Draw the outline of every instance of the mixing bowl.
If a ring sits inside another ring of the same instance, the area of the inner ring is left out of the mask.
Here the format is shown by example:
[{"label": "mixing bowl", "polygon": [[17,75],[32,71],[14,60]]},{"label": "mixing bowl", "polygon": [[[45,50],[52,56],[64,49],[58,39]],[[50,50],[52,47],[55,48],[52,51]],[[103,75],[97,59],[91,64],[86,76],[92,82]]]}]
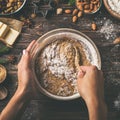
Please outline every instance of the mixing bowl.
[{"label": "mixing bowl", "polygon": [[80,42],[82,45],[86,54],[87,58],[91,63],[93,65],[95,65],[99,68],[97,69],[101,69],[101,60],[99,52],[96,46],[91,39],[84,34],[76,30],[67,28],[59,28],[61,29],[56,29],[49,32],[45,34],[38,39],[36,43],[32,48],[30,54],[31,52],[32,60],[32,68],[36,83],[37,83],[37,86],[36,86],[40,91],[41,92],[47,96],[54,99],[59,100],[72,100],[80,97],[80,94],[78,93],[74,94],[70,96],[64,96],[66,97],[54,95],[49,92],[44,88],[41,85],[36,76],[35,69],[35,63],[36,59],[40,52],[44,47],[52,42],[56,39],[61,40],[58,38],[69,37],[67,38],[72,38],[72,39],[80,41]]}]

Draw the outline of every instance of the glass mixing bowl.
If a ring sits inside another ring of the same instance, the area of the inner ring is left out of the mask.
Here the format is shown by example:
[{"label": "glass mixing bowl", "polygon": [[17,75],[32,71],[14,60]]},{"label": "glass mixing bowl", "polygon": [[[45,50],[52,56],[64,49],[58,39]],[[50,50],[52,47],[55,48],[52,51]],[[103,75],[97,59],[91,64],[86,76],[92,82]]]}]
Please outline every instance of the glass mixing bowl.
[{"label": "glass mixing bowl", "polygon": [[88,60],[90,61],[92,65],[95,65],[99,68],[97,69],[101,69],[101,60],[99,52],[96,46],[92,40],[84,34],[76,30],[67,28],[59,28],[61,29],[56,29],[49,32],[45,34],[38,39],[36,43],[32,48],[31,50],[32,62],[32,68],[36,83],[37,83],[37,86],[36,86],[40,91],[41,92],[47,96],[54,99],[59,100],[72,100],[80,97],[80,94],[78,93],[74,94],[71,96],[66,96],[66,97],[54,95],[49,92],[42,87],[40,83],[37,79],[35,71],[35,62],[36,58],[41,50],[47,45],[54,41],[54,40],[65,37],[71,38],[77,40],[81,42],[79,43],[81,43],[83,47]]}]

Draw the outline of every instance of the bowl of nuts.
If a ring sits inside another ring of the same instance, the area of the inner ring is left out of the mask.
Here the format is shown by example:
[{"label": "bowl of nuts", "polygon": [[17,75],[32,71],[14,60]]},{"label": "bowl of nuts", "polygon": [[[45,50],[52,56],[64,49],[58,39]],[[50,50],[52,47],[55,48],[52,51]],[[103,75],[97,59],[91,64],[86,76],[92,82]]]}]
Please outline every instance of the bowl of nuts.
[{"label": "bowl of nuts", "polygon": [[79,66],[84,65],[96,65],[100,70],[101,68],[101,62],[100,55],[95,45],[92,41],[92,40],[82,33],[76,30],[71,29],[67,28],[59,28],[61,29],[56,29],[49,32],[39,38],[36,43],[32,48],[30,52],[32,57],[32,68],[36,83],[36,86],[40,92],[49,97],[58,100],[72,100],[80,97],[80,94],[78,93],[77,84],[77,75],[79,70]]},{"label": "bowl of nuts", "polygon": [[100,10],[100,9],[102,5],[102,0],[76,0],[76,7],[81,11],[86,14],[93,14]]},{"label": "bowl of nuts", "polygon": [[6,15],[10,15],[14,14],[18,12],[22,9],[25,4],[27,0],[0,0],[0,15],[4,15],[2,16]]}]

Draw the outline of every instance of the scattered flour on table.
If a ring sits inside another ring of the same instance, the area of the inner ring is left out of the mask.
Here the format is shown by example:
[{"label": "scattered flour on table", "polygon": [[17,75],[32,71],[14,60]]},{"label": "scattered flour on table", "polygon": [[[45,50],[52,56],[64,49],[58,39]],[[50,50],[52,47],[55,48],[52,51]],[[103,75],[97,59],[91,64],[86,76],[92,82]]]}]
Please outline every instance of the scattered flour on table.
[{"label": "scattered flour on table", "polygon": [[102,23],[103,23],[103,24],[100,30],[98,31],[105,36],[106,40],[112,40],[113,41],[117,36],[117,32],[119,31],[117,31],[120,27],[119,25],[115,24],[109,19],[104,18],[104,20],[100,22]]},{"label": "scattered flour on table", "polygon": [[116,109],[120,110],[120,93],[117,98],[114,102],[114,106]]}]

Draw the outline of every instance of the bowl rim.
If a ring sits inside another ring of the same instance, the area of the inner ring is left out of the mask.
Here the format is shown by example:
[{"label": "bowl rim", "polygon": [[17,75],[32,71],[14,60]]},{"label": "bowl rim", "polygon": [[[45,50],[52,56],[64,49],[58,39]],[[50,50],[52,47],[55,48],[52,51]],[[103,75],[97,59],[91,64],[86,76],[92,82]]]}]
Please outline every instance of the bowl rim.
[{"label": "bowl rim", "polygon": [[17,13],[23,8],[27,1],[28,0],[24,0],[24,1],[21,6],[20,8],[19,8],[15,11],[11,13],[4,14],[0,14],[0,16],[7,16],[12,15]]},{"label": "bowl rim", "polygon": [[108,2],[108,0],[103,0],[105,6],[109,13],[114,17],[120,20],[120,14],[119,14],[113,10],[112,9],[109,5]]},{"label": "bowl rim", "polygon": [[[45,95],[56,100],[66,101],[71,100],[72,100],[76,99],[80,97],[80,94],[78,93],[74,94],[71,96],[65,96],[67,97],[59,96],[55,95],[49,92],[43,88],[37,79],[35,71],[34,67],[35,69],[35,59],[33,53],[34,55],[33,50],[35,47],[34,45],[30,52],[32,57],[32,63],[31,61],[32,65],[32,70],[35,77],[35,82],[36,80],[38,90]],[[59,30],[59,32],[62,31],[62,32],[64,31],[68,32],[67,31],[72,33],[72,32],[76,34],[80,35],[86,38],[91,44],[95,50],[97,54],[98,59],[99,69],[101,69],[101,59],[100,54],[96,45],[95,44],[88,36],[81,32],[80,31],[68,28],[58,28],[60,29],[55,29],[48,32],[43,35],[39,38],[38,37],[37,41],[41,41],[42,40],[43,42],[46,37],[47,36],[52,33],[57,33]]]},{"label": "bowl rim", "polygon": [[7,72],[6,68],[2,65],[0,63],[0,67],[4,70],[5,74],[5,75],[1,81],[0,80],[0,84],[5,80],[7,76]]}]

